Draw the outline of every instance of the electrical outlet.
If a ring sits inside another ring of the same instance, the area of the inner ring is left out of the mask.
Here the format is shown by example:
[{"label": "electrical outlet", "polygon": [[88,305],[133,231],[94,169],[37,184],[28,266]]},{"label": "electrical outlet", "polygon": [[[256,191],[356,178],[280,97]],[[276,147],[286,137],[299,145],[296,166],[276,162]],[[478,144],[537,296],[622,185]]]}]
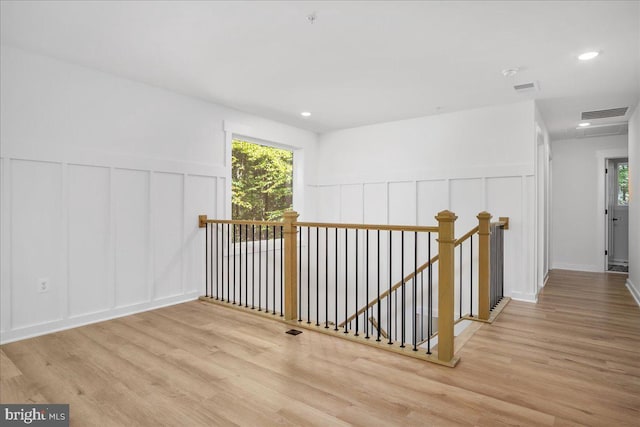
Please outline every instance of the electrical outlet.
[{"label": "electrical outlet", "polygon": [[37,283],[38,291],[39,293],[43,293],[48,291],[49,289],[49,279],[47,278],[39,278]]}]

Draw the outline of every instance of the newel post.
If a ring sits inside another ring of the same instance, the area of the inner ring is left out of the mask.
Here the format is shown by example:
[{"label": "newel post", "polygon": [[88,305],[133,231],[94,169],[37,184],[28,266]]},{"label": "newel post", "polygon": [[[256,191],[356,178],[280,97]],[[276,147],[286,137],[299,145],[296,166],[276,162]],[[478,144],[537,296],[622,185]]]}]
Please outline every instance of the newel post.
[{"label": "newel post", "polygon": [[490,315],[490,233],[490,223],[492,216],[489,212],[483,211],[476,216],[479,222],[478,236],[479,234],[479,258],[478,281],[479,294],[478,301],[478,315],[481,320],[488,320]]},{"label": "newel post", "polygon": [[443,210],[435,217],[438,222],[439,229],[438,234],[439,255],[438,278],[438,360],[445,362],[449,362],[453,359],[454,353],[454,280],[455,270],[454,265],[455,227],[454,227],[457,216],[451,211]]},{"label": "newel post", "polygon": [[296,211],[284,211],[284,226],[283,224],[285,257],[284,264],[284,316],[285,320],[293,320],[297,318],[297,227],[295,224],[299,215]]}]

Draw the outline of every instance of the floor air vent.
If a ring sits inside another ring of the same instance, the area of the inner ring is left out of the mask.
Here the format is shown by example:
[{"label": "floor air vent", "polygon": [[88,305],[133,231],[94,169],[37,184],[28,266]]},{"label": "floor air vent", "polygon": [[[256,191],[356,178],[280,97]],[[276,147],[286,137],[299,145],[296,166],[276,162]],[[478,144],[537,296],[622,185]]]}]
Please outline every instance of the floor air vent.
[{"label": "floor air vent", "polygon": [[582,112],[581,119],[584,120],[590,120],[625,116],[625,115],[629,107],[622,107],[616,108],[611,109]]}]

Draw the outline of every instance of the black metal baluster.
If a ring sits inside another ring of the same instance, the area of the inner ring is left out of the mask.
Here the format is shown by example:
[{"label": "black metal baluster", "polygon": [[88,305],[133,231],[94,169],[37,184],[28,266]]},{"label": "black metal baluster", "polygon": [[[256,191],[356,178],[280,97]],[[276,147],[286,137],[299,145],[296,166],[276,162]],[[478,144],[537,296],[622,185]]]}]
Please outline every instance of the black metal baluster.
[{"label": "black metal baluster", "polygon": [[261,223],[258,227],[259,241],[258,239],[259,244],[258,249],[258,261],[259,259],[258,268],[258,311],[262,311],[261,307],[262,275],[262,227]]},{"label": "black metal baluster", "polygon": [[265,268],[264,281],[265,303],[264,312],[267,313],[269,312],[269,288],[270,284],[269,275],[269,225],[265,225],[264,228],[265,255],[264,264]]},{"label": "black metal baluster", "polygon": [[355,310],[355,336],[359,336],[359,325],[358,323],[359,317],[357,313],[358,311],[358,272],[359,268],[358,263],[358,229],[355,229],[355,288],[355,296],[354,300]]},{"label": "black metal baluster", "polygon": [[209,224],[205,222],[205,297],[209,297],[208,290],[209,292],[209,235]]},{"label": "black metal baluster", "polygon": [[377,233],[377,326],[377,337],[376,341],[379,342],[381,341],[381,314],[380,291],[380,231],[378,228]]},{"label": "black metal baluster", "polygon": [[428,258],[429,262],[428,279],[428,313],[427,336],[427,354],[431,354],[431,342],[432,328],[432,299],[432,274],[433,266],[431,262],[431,232],[428,232]]},{"label": "black metal baluster", "polygon": [[310,231],[311,227],[307,227],[307,324],[311,324],[310,307],[310,283],[311,279],[310,274],[310,246],[311,248]]},{"label": "black metal baluster", "polygon": [[302,321],[302,274],[302,233],[303,235],[302,227],[299,227],[298,236],[299,240],[298,245],[299,252],[298,261],[298,270],[299,268],[298,277],[298,312],[299,316],[298,317],[298,321]]},{"label": "black metal baluster", "polygon": [[403,348],[405,347],[405,320],[406,316],[405,307],[405,296],[404,261],[404,235],[405,233],[403,229],[401,232],[401,291],[401,299],[402,297],[401,306],[401,343],[400,347]]},{"label": "black metal baluster", "polygon": [[500,301],[504,296],[504,227],[500,225],[500,252],[499,256],[500,264]]},{"label": "black metal baluster", "polygon": [[255,308],[255,275],[256,271],[255,266],[255,224],[252,224],[252,294],[252,302],[251,309],[254,310]]},{"label": "black metal baluster", "polygon": [[219,247],[218,224],[215,224],[215,235],[216,249],[215,253],[216,265],[216,300],[220,299],[219,298],[219,286],[220,282],[218,281],[219,275],[219,262],[220,258]]},{"label": "black metal baluster", "polygon": [[238,228],[239,228],[239,240],[238,244],[239,252],[239,284],[238,282],[239,294],[238,305],[242,307],[242,224],[239,224]]},{"label": "black metal baluster", "polygon": [[328,257],[328,229],[329,228],[325,227],[325,329],[328,329],[328,297],[329,299],[328,292],[328,282],[329,284],[328,275],[328,268],[329,264]]},{"label": "black metal baluster", "polygon": [[346,321],[348,317],[348,228],[345,228],[345,285],[345,300],[344,304],[345,308],[345,327],[344,334],[348,333],[348,325]]},{"label": "black metal baluster", "polygon": [[320,326],[319,323],[319,227],[316,227],[316,322],[315,326]]},{"label": "black metal baluster", "polygon": [[366,229],[365,236],[366,243],[365,248],[365,282],[366,286],[365,299],[365,312],[363,321],[365,329],[365,339],[369,339],[369,306],[368,308],[369,302],[369,229]]},{"label": "black metal baluster", "polygon": [[233,291],[233,295],[232,304],[235,305],[236,303],[236,224],[234,223],[232,228],[233,228],[233,239],[232,243],[233,251],[233,286],[232,284]]},{"label": "black metal baluster", "polygon": [[280,226],[280,298],[281,303],[280,308],[280,316],[283,317],[284,307],[283,303],[284,281],[284,263],[283,258],[284,260],[283,245],[283,226]]},{"label": "black metal baluster", "polygon": [[420,321],[420,341],[424,340],[424,270],[420,272],[420,285],[421,305],[420,316],[421,314]]},{"label": "black metal baluster", "polygon": [[272,314],[276,316],[276,226],[272,226],[273,230],[273,275],[273,310]]},{"label": "black metal baluster", "polygon": [[335,299],[334,310],[334,315],[335,319],[334,326],[334,331],[338,331],[338,275],[339,277],[338,270],[338,228],[335,228],[335,290],[334,295]]},{"label": "black metal baluster", "polygon": [[245,307],[248,307],[248,285],[249,281],[248,270],[248,254],[249,256],[248,245],[249,239],[248,235],[249,231],[248,224],[246,224],[245,227]]},{"label": "black metal baluster", "polygon": [[389,299],[387,303],[387,317],[388,323],[387,321],[388,340],[389,338],[388,344],[393,344],[392,337],[391,317],[392,299],[391,301],[392,295],[392,285],[393,287],[392,278],[392,230],[389,230],[389,292],[388,297]]},{"label": "black metal baluster", "polygon": [[268,272],[269,264],[269,226],[265,225],[266,238],[265,241],[265,286],[265,313],[269,312],[268,304],[269,300],[268,296],[269,284],[269,270]]},{"label": "black metal baluster", "polygon": [[462,278],[463,262],[463,244],[461,243],[460,242],[459,259],[460,264],[459,269],[459,273],[460,277],[459,282],[460,292],[459,299],[460,297],[459,306],[459,318],[462,318],[463,290],[463,276]]},{"label": "black metal baluster", "polygon": [[231,237],[230,224],[227,224],[227,302],[230,302],[230,291],[231,267],[230,269],[231,255],[230,247],[231,241]]},{"label": "black metal baluster", "polygon": [[417,331],[416,319],[417,309],[416,311],[417,288],[417,243],[418,237],[417,232],[414,232],[414,265],[413,288],[413,301],[412,305],[413,333],[413,351],[417,351],[417,339],[416,335]]},{"label": "black metal baluster", "polygon": [[469,317],[473,317],[473,235],[471,235],[470,238],[470,276],[469,274],[470,280],[470,308]]}]

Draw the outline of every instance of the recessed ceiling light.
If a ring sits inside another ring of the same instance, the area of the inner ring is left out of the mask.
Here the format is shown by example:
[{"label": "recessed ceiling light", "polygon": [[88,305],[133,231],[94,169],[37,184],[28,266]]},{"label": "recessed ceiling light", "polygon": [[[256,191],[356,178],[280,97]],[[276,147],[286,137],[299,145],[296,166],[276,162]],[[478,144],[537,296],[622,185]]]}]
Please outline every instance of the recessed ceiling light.
[{"label": "recessed ceiling light", "polygon": [[519,68],[515,67],[517,68],[509,68],[502,70],[502,72],[503,76],[507,77],[511,77],[517,74],[519,70]]},{"label": "recessed ceiling light", "polygon": [[592,59],[598,56],[599,54],[599,52],[595,51],[589,51],[591,52],[586,52],[578,56],[579,59],[584,61]]},{"label": "recessed ceiling light", "polygon": [[582,127],[586,127],[591,125],[591,123],[587,122],[582,122],[584,123],[579,123],[579,126]]},{"label": "recessed ceiling light", "polygon": [[312,115],[311,114],[310,112],[305,112],[307,111],[299,113],[304,117],[308,117]]}]

